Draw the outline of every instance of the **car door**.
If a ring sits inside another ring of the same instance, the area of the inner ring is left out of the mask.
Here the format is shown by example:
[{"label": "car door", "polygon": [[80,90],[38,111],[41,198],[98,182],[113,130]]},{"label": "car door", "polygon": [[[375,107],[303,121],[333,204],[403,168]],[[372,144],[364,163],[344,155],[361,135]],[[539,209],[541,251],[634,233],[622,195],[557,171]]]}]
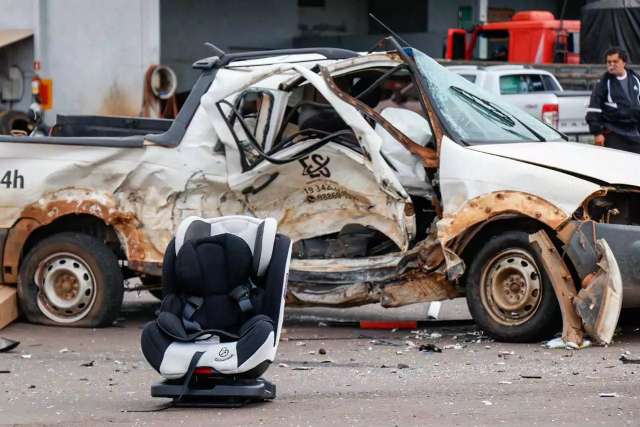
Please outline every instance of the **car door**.
[{"label": "car door", "polygon": [[[260,217],[270,216],[278,219],[280,230],[296,241],[337,233],[354,224],[381,232],[402,251],[407,249],[415,233],[415,219],[411,206],[411,200],[380,152],[382,141],[379,135],[355,108],[334,94],[320,76],[301,66],[292,66],[296,73],[306,81],[306,87],[315,91],[349,129],[319,145],[317,139],[281,143],[267,137],[262,144],[256,136],[259,129],[278,129],[273,138],[283,140],[288,131],[282,127],[282,112],[293,94],[258,82],[250,90],[264,100],[273,99],[274,105],[269,115],[248,106],[243,112],[242,95],[209,101],[209,111],[217,115],[214,125],[224,144],[228,165],[228,182],[230,190],[225,196],[221,214],[244,213]],[[238,115],[254,114],[257,119],[255,127],[246,119],[242,125]],[[268,118],[268,123],[261,123],[259,117]]]}]

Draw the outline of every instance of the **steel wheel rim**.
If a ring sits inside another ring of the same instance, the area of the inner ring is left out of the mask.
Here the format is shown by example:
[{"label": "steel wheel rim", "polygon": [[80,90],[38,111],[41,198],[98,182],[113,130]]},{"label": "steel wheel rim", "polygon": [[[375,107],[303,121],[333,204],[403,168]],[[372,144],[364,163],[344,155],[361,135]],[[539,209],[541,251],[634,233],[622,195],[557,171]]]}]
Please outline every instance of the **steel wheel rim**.
[{"label": "steel wheel rim", "polygon": [[96,297],[96,281],[93,273],[85,261],[77,255],[65,252],[50,255],[39,263],[35,272],[34,279],[38,289],[37,304],[39,308],[46,317],[58,323],[72,323],[85,318],[94,305]]},{"label": "steel wheel rim", "polygon": [[539,269],[535,260],[527,251],[517,248],[511,248],[502,251],[492,258],[483,268],[481,280],[481,298],[484,306],[492,319],[505,326],[515,326],[520,325],[530,320],[537,311],[542,300],[543,284]]}]

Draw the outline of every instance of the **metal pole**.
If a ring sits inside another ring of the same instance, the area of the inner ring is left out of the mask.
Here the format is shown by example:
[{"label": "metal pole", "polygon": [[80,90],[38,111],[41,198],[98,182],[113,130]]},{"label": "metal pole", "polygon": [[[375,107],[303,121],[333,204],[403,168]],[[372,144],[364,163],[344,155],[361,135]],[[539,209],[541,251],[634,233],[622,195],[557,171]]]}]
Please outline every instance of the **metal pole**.
[{"label": "metal pole", "polygon": [[[478,16],[478,21],[481,25],[487,23],[488,17],[488,0],[477,0]],[[488,50],[488,44],[486,38],[480,37],[478,40],[478,54],[479,58],[486,59]]]}]

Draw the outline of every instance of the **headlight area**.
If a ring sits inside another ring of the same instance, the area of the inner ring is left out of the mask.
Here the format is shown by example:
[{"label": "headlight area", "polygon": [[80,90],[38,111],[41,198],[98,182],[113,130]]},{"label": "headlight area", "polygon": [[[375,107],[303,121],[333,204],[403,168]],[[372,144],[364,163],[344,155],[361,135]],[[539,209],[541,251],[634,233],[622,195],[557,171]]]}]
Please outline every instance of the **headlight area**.
[{"label": "headlight area", "polygon": [[608,187],[603,187],[602,189],[590,195],[574,213],[574,219],[586,221],[591,220],[598,223],[632,225],[640,225],[640,188]]}]

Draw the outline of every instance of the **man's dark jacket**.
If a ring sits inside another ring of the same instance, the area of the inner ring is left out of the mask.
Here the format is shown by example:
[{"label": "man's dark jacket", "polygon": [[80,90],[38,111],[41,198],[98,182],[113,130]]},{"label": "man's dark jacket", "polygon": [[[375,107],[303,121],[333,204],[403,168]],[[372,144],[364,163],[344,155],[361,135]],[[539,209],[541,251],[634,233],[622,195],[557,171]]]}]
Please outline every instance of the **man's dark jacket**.
[{"label": "man's dark jacket", "polygon": [[615,75],[606,72],[596,86],[592,92],[586,118],[591,133],[596,135],[610,131],[640,143],[639,127],[640,123],[640,75],[630,69],[626,69],[627,75],[628,92],[631,99],[627,98],[620,82]]}]

